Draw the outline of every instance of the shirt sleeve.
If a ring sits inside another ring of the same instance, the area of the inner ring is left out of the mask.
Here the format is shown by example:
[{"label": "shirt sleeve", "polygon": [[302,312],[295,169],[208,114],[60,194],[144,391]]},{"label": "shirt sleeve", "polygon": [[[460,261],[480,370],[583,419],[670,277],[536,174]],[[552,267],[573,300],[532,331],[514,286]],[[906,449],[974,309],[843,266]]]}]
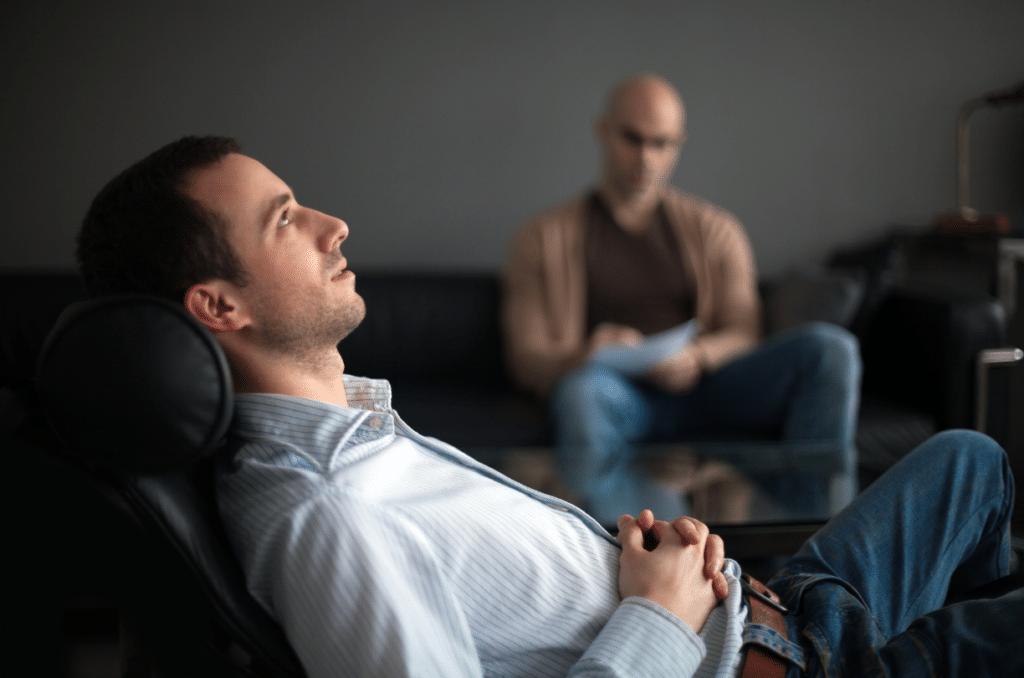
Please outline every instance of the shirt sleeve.
[{"label": "shirt sleeve", "polygon": [[630,677],[648,676],[688,678],[693,676],[707,652],[704,641],[680,619],[663,607],[644,598],[631,597],[624,600],[597,638],[570,673],[571,677]]},{"label": "shirt sleeve", "polygon": [[[561,294],[568,295],[567,284],[571,277],[565,266],[554,268],[544,265],[545,257],[552,257],[552,252],[545,252],[545,241],[550,246],[555,238],[549,233],[546,240],[542,224],[538,222],[529,225],[516,234],[510,246],[502,274],[502,291],[501,314],[506,365],[512,378],[521,386],[540,394],[546,394],[557,380],[581,360],[585,337],[582,333],[582,309],[573,304],[566,305],[558,316],[563,327],[554,326],[552,312],[548,305],[551,301],[550,286],[562,283]],[[552,275],[562,280],[551,280]]]},{"label": "shirt sleeve", "polygon": [[762,315],[757,285],[757,271],[752,249],[742,225],[731,214],[708,207],[700,213],[698,220],[702,223],[703,263],[707,271],[707,288],[704,300],[698,299],[698,315],[702,317],[702,332],[692,344],[704,371],[714,371],[755,347],[760,340]]}]

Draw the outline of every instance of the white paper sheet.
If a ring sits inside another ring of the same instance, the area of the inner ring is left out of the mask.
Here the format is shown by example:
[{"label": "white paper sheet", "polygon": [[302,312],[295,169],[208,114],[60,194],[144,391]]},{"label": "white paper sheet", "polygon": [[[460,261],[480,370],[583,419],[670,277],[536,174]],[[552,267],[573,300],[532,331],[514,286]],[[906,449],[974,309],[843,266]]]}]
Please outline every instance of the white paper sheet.
[{"label": "white paper sheet", "polygon": [[647,374],[656,364],[677,352],[692,341],[699,329],[698,321],[694,319],[675,327],[646,337],[639,345],[627,347],[619,346],[602,348],[592,356],[591,362],[612,368],[627,376],[638,377]]}]

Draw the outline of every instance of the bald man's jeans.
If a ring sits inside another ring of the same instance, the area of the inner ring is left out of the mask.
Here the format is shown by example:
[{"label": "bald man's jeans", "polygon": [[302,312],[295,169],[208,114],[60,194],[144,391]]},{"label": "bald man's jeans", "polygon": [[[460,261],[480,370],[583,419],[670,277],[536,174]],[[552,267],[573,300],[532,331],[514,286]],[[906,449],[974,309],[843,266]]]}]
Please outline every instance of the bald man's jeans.
[{"label": "bald man's jeans", "polygon": [[802,487],[786,487],[785,473],[760,478],[779,494],[801,503],[796,512],[830,515],[850,501],[856,489],[854,433],[859,395],[861,368],[857,339],[843,328],[825,323],[810,323],[770,337],[751,352],[704,376],[693,390],[680,394],[668,393],[641,381],[634,381],[606,367],[588,364],[567,375],[555,386],[550,403],[556,428],[559,472],[568,487],[582,498],[585,508],[603,524],[614,525],[619,515],[649,508],[659,517],[673,518],[690,512],[684,496],[677,490],[654,481],[639,462],[637,443],[781,433],[782,444],[806,446],[832,458],[841,480],[828,491],[821,487],[828,482]]}]

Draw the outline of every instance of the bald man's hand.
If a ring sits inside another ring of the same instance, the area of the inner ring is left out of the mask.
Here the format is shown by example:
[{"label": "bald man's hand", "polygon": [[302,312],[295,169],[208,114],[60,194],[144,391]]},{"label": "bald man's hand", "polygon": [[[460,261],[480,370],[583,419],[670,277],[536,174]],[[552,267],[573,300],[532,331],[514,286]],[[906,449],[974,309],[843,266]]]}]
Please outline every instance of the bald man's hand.
[{"label": "bald man's hand", "polygon": [[644,335],[638,330],[629,326],[608,322],[604,322],[597,325],[592,332],[586,345],[586,354],[588,358],[601,349],[608,347],[621,346],[625,347],[637,345],[643,341]]},{"label": "bald man's hand", "polygon": [[702,375],[702,370],[695,351],[691,346],[687,346],[657,364],[646,377],[653,384],[668,392],[675,393],[685,392],[696,386]]}]

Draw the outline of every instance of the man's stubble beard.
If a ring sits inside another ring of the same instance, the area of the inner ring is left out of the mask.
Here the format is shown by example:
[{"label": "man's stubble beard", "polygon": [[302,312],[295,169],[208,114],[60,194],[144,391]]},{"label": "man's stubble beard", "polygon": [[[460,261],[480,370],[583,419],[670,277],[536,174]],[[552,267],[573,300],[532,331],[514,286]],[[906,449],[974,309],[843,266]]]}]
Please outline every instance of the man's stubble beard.
[{"label": "man's stubble beard", "polygon": [[606,167],[606,181],[618,199],[628,201],[652,199],[660,195],[662,191],[669,181],[671,173],[657,177],[652,171],[646,182],[637,182],[635,172],[631,170],[623,171]]},{"label": "man's stubble beard", "polygon": [[334,307],[321,303],[309,303],[305,308],[316,308],[316,312],[295,313],[288,318],[275,317],[273,313],[264,308],[258,309],[263,319],[261,343],[273,352],[291,357],[301,363],[318,364],[337,349],[337,344],[355,330],[365,317],[366,308],[363,298],[356,293],[352,302]]}]

